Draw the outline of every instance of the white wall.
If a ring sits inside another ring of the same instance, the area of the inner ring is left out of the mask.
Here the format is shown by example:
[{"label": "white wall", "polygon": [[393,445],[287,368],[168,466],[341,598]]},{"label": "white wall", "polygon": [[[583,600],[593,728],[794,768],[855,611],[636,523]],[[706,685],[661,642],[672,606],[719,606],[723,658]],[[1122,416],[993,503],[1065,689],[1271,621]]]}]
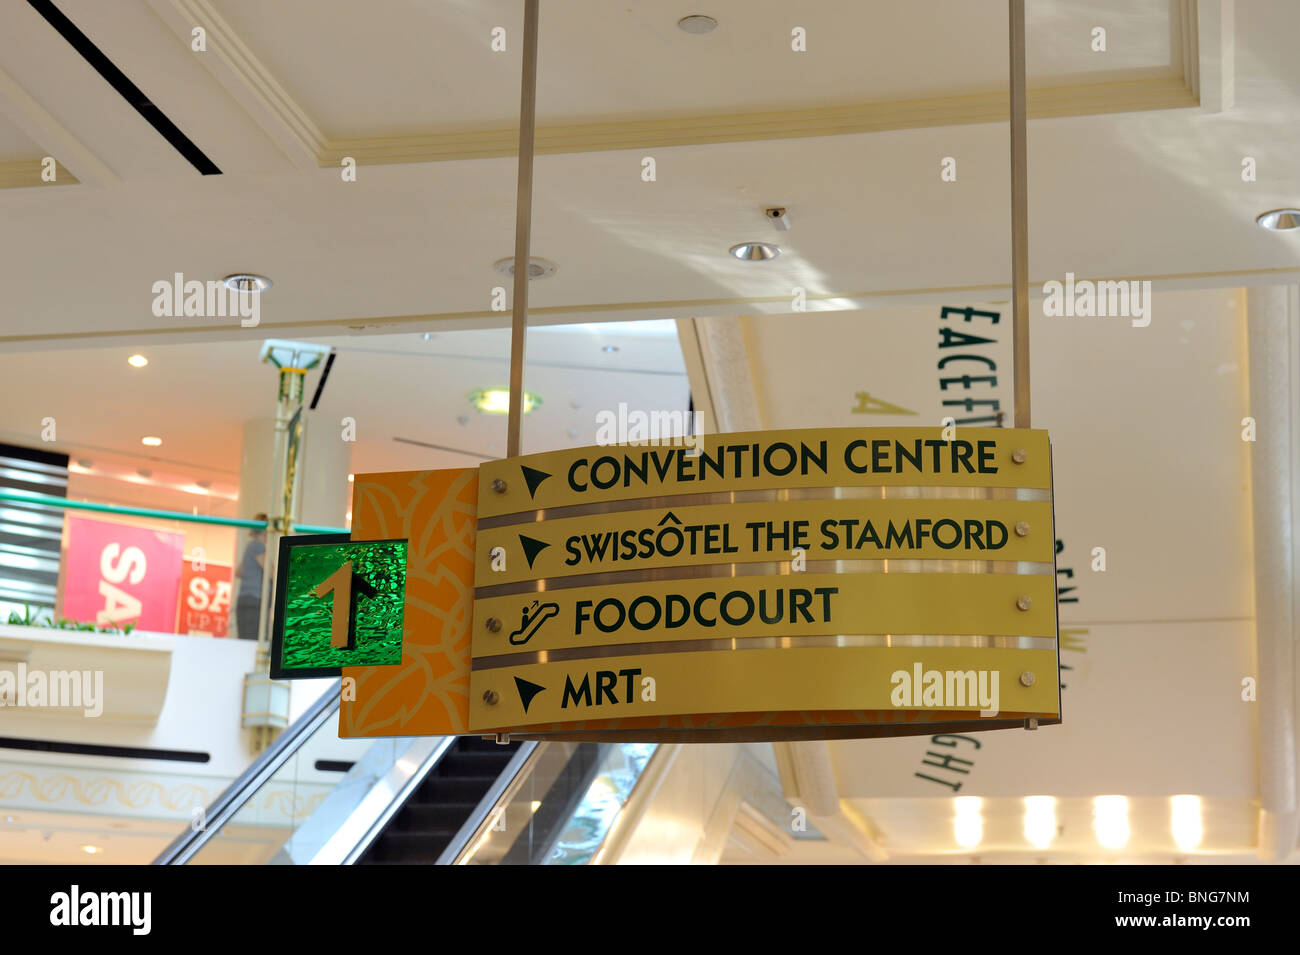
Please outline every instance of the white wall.
[{"label": "white wall", "polygon": [[[54,715],[35,710],[0,708],[0,735],[32,739],[209,753],[210,760],[202,763],[67,754],[0,748],[0,795],[6,808],[104,813],[157,818],[189,818],[192,807],[206,805],[256,757],[250,746],[250,732],[240,729],[243,676],[254,668],[255,642],[175,635],[165,702],[156,724]],[[314,770],[315,758],[355,761],[364,752],[370,741],[339,741],[335,729],[324,731],[327,738],[307,748],[286,772],[285,793],[268,801],[291,809],[296,799],[291,781],[302,787],[330,787],[340,774]],[[302,714],[332,682],[328,680],[293,681],[290,721]]]}]

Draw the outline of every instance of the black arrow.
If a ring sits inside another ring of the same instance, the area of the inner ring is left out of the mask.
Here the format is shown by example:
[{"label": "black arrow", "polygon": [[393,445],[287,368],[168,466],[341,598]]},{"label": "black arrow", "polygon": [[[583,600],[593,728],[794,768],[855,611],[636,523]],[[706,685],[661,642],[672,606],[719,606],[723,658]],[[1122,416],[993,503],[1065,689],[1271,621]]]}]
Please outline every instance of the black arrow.
[{"label": "black arrow", "polygon": [[537,694],[545,689],[543,686],[515,677],[515,681],[517,688],[525,714],[527,714],[529,706],[531,702]]},{"label": "black arrow", "polygon": [[546,472],[521,465],[521,469],[530,494],[530,500],[534,496],[536,488],[546,479],[553,475]]},{"label": "black arrow", "polygon": [[533,567],[535,557],[544,549],[550,546],[549,543],[531,538],[524,535],[520,534],[519,539],[529,565],[530,569]]}]

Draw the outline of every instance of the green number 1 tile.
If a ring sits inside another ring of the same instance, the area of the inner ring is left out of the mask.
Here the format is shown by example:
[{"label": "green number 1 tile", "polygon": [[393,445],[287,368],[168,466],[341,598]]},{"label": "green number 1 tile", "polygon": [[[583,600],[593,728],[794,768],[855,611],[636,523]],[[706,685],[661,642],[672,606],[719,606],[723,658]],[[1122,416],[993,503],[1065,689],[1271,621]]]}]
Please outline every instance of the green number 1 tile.
[{"label": "green number 1 tile", "polygon": [[401,661],[407,549],[406,540],[352,542],[347,534],[281,537],[280,544],[272,644],[271,676],[276,679],[313,678],[341,675],[341,667],[398,665]]}]

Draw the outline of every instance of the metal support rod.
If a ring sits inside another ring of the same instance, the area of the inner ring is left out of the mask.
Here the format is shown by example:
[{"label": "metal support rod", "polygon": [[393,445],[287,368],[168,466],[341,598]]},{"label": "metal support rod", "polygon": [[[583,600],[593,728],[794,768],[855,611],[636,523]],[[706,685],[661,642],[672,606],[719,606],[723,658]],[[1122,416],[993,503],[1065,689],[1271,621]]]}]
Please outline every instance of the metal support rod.
[{"label": "metal support rod", "polygon": [[1011,231],[1012,239],[1013,366],[1014,384],[1014,428],[1029,428],[1031,418],[1029,331],[1027,182],[1025,28],[1025,0],[1009,0],[1010,80]]},{"label": "metal support rod", "polygon": [[525,8],[518,159],[516,230],[514,258],[514,289],[512,313],[508,432],[506,457],[519,456],[524,394],[523,374],[525,358],[533,178],[539,0],[525,0]]}]

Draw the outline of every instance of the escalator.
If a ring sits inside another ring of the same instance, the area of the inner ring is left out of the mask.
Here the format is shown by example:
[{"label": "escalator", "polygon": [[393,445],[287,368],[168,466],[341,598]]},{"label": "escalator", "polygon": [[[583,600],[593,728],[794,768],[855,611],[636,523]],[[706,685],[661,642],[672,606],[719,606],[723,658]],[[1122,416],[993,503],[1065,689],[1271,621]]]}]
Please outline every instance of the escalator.
[{"label": "escalator", "polygon": [[604,862],[607,840],[617,828],[657,747],[652,744],[611,744],[517,741],[501,744],[488,737],[416,737],[377,739],[356,759],[358,741],[337,739],[338,683],[332,686],[209,806],[195,812],[195,822],[161,853],[153,864],[583,864]]},{"label": "escalator", "polygon": [[475,737],[458,737],[448,751],[429,773],[360,860],[360,864],[429,864],[438,860],[507,767],[520,744],[516,742],[503,745]]}]

